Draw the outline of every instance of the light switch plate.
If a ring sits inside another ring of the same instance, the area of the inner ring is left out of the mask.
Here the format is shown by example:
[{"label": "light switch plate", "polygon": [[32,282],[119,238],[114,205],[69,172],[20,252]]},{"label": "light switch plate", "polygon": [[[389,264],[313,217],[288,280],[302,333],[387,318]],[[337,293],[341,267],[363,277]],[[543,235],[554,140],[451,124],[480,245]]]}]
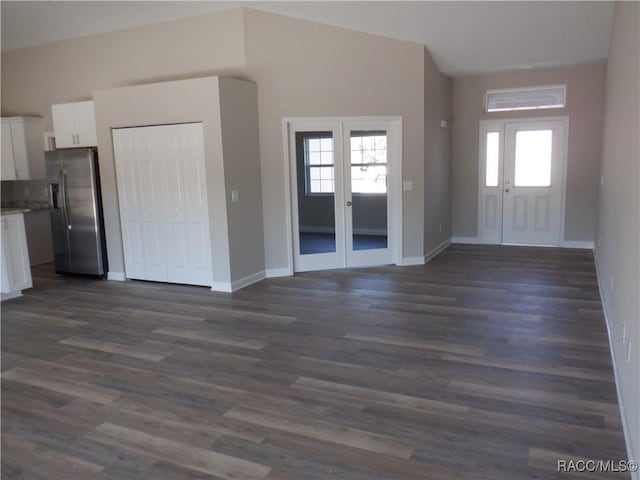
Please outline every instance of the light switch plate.
[{"label": "light switch plate", "polygon": [[237,190],[232,190],[231,195],[231,201],[234,202],[238,202],[239,200],[239,191]]},{"label": "light switch plate", "polygon": [[404,180],[403,183],[403,190],[406,191],[412,191],[412,181],[410,180]]}]

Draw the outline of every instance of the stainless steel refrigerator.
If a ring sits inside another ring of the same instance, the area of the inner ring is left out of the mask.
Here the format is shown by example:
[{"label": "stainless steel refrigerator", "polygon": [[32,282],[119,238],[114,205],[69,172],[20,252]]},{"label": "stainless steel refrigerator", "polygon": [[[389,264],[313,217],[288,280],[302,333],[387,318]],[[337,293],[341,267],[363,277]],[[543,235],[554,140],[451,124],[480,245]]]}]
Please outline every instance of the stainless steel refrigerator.
[{"label": "stainless steel refrigerator", "polygon": [[46,171],[50,198],[50,210],[56,272],[94,275],[104,277],[107,271],[107,264],[98,166],[96,149],[90,148],[75,148],[50,151],[45,154]]}]

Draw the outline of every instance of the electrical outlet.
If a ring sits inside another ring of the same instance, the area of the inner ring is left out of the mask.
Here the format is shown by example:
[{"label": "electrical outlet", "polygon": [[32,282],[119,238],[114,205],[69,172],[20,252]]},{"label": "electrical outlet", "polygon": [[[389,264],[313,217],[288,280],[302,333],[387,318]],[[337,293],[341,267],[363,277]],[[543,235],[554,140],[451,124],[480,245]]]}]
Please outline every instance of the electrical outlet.
[{"label": "electrical outlet", "polygon": [[623,322],[622,329],[622,343],[624,344],[626,341],[626,324],[627,323]]},{"label": "electrical outlet", "polygon": [[600,186],[603,187],[604,185],[604,177],[601,177],[600,182]]},{"label": "electrical outlet", "polygon": [[612,276],[610,279],[610,291],[613,292],[614,290],[614,279]]},{"label": "electrical outlet", "polygon": [[238,202],[239,200],[239,191],[237,190],[232,190],[231,195],[231,201],[234,202]]},{"label": "electrical outlet", "polygon": [[442,224],[439,224],[439,232],[442,232]]},{"label": "electrical outlet", "polygon": [[30,189],[29,187],[25,187],[24,190],[24,194],[25,196],[29,196],[30,194]]},{"label": "electrical outlet", "polygon": [[631,361],[631,343],[630,341],[627,345],[627,363],[630,363]]}]

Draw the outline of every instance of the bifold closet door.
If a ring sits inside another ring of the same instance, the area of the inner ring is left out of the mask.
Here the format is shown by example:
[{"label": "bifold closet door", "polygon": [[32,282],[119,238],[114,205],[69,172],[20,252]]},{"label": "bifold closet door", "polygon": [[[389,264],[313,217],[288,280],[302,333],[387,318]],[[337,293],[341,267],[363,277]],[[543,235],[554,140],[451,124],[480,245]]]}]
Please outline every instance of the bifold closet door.
[{"label": "bifold closet door", "polygon": [[126,272],[126,278],[198,285],[211,286],[211,261],[208,208],[207,203],[202,125],[198,123],[116,129],[112,130],[117,178]]}]

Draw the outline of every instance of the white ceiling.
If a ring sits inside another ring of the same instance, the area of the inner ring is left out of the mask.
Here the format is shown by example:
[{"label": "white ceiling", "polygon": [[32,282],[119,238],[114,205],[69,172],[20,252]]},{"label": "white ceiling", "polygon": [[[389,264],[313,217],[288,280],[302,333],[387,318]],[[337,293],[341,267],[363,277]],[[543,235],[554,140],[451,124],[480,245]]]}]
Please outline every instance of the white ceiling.
[{"label": "white ceiling", "polygon": [[365,1],[347,2],[195,1],[13,1],[1,0],[1,39],[3,51],[135,26],[202,14],[234,7],[247,6],[286,15],[425,44],[443,72],[453,76],[527,67],[570,65],[595,61],[607,58],[614,8],[613,2],[572,1],[568,2],[552,1],[515,2],[455,1],[442,2],[420,1],[399,2]]}]

